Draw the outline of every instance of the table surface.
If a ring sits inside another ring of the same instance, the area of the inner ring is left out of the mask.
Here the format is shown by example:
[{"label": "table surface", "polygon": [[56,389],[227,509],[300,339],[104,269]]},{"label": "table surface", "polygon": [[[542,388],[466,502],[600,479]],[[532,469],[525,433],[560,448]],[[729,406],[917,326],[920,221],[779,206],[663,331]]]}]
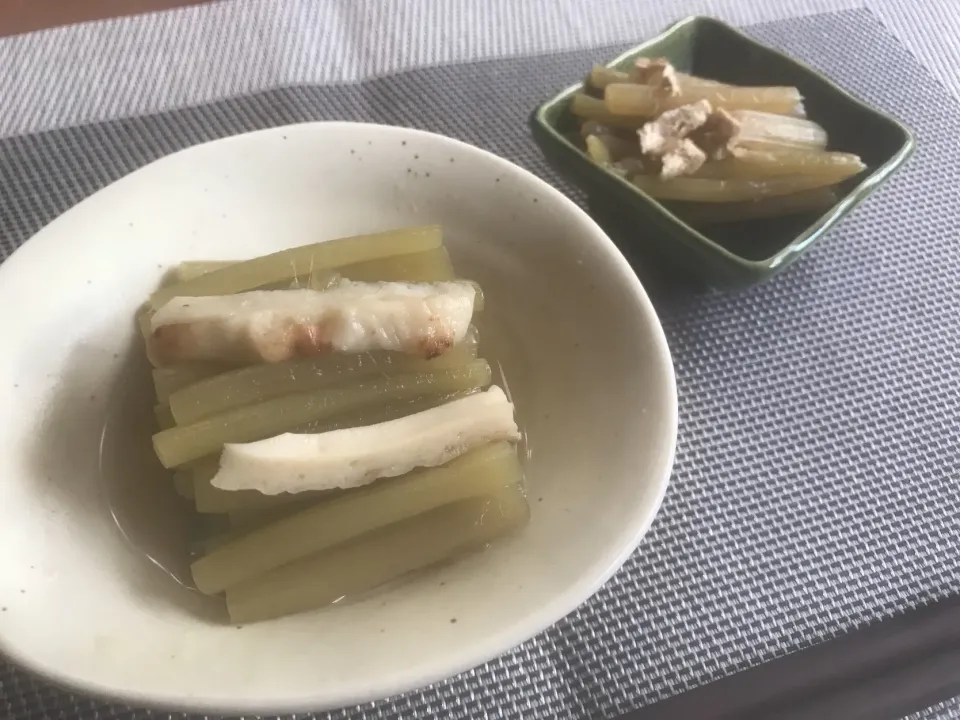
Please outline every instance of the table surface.
[{"label": "table surface", "polygon": [[[332,118],[373,120],[424,127],[476,142],[528,167],[580,198],[545,167],[525,135],[502,129],[504,112],[519,126],[530,106],[586,67],[691,12],[716,14],[828,71],[854,91],[900,115],[919,134],[918,156],[883,201],[867,203],[852,222],[780,281],[744,296],[658,305],[676,358],[684,414],[674,486],[649,540],[620,576],[580,613],[515,654],[428,693],[341,717],[475,716],[504,706],[508,717],[582,717],[606,714],[663,697],[905,608],[960,592],[960,537],[948,519],[960,500],[946,479],[957,457],[946,451],[960,415],[956,375],[939,370],[947,389],[933,390],[925,379],[938,358],[951,363],[960,327],[951,319],[959,262],[949,234],[959,221],[957,198],[929,179],[934,155],[946,152],[960,164],[954,141],[960,122],[960,1],[936,0],[908,5],[892,0],[532,0],[521,7],[508,0],[489,0],[480,12],[471,0],[451,0],[442,11],[426,0],[357,0],[347,7],[333,0],[9,0],[0,7],[0,178],[0,259],[49,219],[115,177],[181,146],[266,124]],[[0,662],[0,709],[17,718],[127,718],[127,711],[58,692]],[[854,503],[856,516],[830,511],[839,528],[827,548],[784,539],[750,512],[783,513],[776,522],[809,530],[813,510],[794,495],[785,509],[762,494],[770,477],[785,494],[818,478],[833,501]],[[648,656],[645,641],[622,637],[665,622],[664,608],[687,613],[685,590],[700,583],[717,595],[715,606],[669,624],[657,642],[671,646]],[[483,86],[507,77],[513,85],[490,114],[458,119],[430,91],[440,82],[464,102],[484,105]],[[832,401],[805,386],[795,363],[822,364],[824,353],[831,356],[820,369],[847,382]],[[725,552],[736,548],[747,565],[727,566],[677,528],[693,521]],[[927,308],[901,340],[884,338],[877,313],[896,328],[897,314],[916,302]],[[795,421],[796,443],[811,442],[806,454],[796,452],[749,414]],[[831,273],[865,251],[873,255],[881,280]],[[728,391],[773,378],[782,388],[734,406]],[[724,638],[708,646],[710,658],[685,657],[697,625]],[[772,610],[751,595],[763,592],[762,571],[787,582]],[[887,427],[893,413],[920,414],[924,402],[941,416],[905,428]],[[759,314],[810,344],[768,339],[753,319]],[[960,718],[960,699],[917,714],[915,718]],[[930,267],[902,252],[904,242],[923,235]],[[914,483],[906,489],[871,464],[873,453]],[[911,194],[937,208],[938,221],[896,200]],[[711,329],[711,322],[756,350],[746,357]],[[763,302],[787,298],[796,306],[765,315]],[[915,362],[903,346],[915,342],[935,360]],[[730,361],[723,371],[700,367],[710,355]],[[872,423],[868,430],[846,433],[860,412]],[[809,587],[788,585],[803,576],[797,562],[809,562]],[[867,293],[845,295],[840,284],[862,282]],[[844,487],[823,480],[832,467],[843,475]],[[759,470],[733,455],[730,446],[760,463]],[[623,654],[638,656],[610,676]],[[548,699],[517,704],[542,689]],[[859,351],[863,369],[844,366]],[[732,439],[711,436],[719,422]],[[816,422],[829,424],[830,438],[818,433]],[[772,452],[788,465],[764,464]],[[956,190],[960,175],[940,178]],[[534,675],[517,664],[539,664]],[[917,396],[890,404],[897,393]],[[701,574],[691,580],[685,562]],[[831,332],[816,322],[839,323]],[[744,493],[741,503],[723,493]],[[842,533],[860,534],[848,545]],[[897,73],[881,74],[887,62]]]},{"label": "table surface", "polygon": [[209,2],[212,0],[6,0],[0,7],[0,37],[80,23],[166,10]]}]

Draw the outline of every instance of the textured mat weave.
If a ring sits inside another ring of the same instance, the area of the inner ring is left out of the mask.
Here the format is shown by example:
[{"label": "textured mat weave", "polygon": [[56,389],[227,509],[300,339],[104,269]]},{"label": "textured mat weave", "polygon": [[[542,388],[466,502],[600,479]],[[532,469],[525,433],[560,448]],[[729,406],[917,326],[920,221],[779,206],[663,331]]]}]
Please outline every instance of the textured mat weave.
[{"label": "textured mat weave", "polygon": [[[794,650],[856,625],[960,591],[960,446],[960,369],[957,365],[960,308],[960,106],[868,13],[852,11],[754,26],[753,34],[820,67],[858,94],[903,118],[917,133],[918,151],[908,167],[795,268],[766,286],[739,294],[662,299],[658,305],[675,358],[681,401],[681,429],[675,476],[661,513],[640,550],[601,592],[570,618],[501,659],[421,693],[331,715],[340,718],[578,718],[611,716]],[[357,119],[415,126],[448,134],[494,151],[565,187],[544,165],[525,129],[531,107],[619,48],[424,69],[352,86],[283,89],[155,116],[0,141],[0,258],[51,219],[101,186],[166,153],[201,141],[267,126],[316,119]],[[101,704],[54,689],[0,662],[0,718],[103,719],[164,717]],[[956,702],[923,714],[925,718],[953,716]]]}]

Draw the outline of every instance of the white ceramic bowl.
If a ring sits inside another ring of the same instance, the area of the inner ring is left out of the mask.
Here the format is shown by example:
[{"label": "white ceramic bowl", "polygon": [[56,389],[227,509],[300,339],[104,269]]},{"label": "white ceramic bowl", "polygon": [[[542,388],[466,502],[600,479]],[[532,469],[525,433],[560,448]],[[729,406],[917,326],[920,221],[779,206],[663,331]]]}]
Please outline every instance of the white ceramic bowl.
[{"label": "white ceramic bowl", "polygon": [[[58,683],[135,704],[214,712],[284,713],[354,704],[423,686],[493,658],[551,625],[587,599],[629,556],[651,524],[666,488],[674,454],[677,420],[676,390],[670,356],[656,313],[630,267],[601,230],[574,204],[535,176],[491,154],[454,140],[418,131],[364,124],[316,123],[273,129],[201,145],[157,161],[99,192],[54,221],[0,267],[0,305],[4,315],[0,380],[0,653]],[[485,351],[502,362],[532,453],[526,465],[533,519],[522,533],[490,550],[357,602],[239,629],[219,622],[204,602],[146,560],[140,547],[162,552],[170,529],[149,444],[151,413],[148,376],[131,317],[167,268],[183,260],[244,258],[326,238],[432,222],[441,223],[458,270],[481,283],[487,295]],[[122,535],[110,512],[111,497],[131,531]]]}]

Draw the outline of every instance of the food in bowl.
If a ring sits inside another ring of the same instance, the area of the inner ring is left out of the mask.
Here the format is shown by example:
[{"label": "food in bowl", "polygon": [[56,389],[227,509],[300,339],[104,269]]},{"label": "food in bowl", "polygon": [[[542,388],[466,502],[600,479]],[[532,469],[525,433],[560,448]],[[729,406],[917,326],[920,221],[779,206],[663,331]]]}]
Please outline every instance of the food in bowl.
[{"label": "food in bowl", "polygon": [[666,59],[639,57],[629,71],[597,66],[589,74],[585,90],[572,96],[569,111],[578,120],[579,134],[574,140],[591,161],[623,177],[650,196],[664,202],[678,216],[696,225],[826,210],[837,202],[836,187],[867,168],[858,155],[830,149],[826,129],[806,116],[800,91],[794,87],[744,87],[678,72]]},{"label": "food in bowl", "polygon": [[191,574],[198,591],[223,597],[231,622],[246,623],[309,610],[359,595],[411,573],[485,546],[524,525],[529,515],[517,445],[523,439],[509,394],[494,381],[492,365],[478,354],[479,335],[471,320],[483,306],[483,293],[475,283],[457,278],[438,227],[428,226],[322,242],[233,263],[184,262],[142,307],[138,319],[153,370],[158,428],[152,444],[176,489],[196,510]]}]

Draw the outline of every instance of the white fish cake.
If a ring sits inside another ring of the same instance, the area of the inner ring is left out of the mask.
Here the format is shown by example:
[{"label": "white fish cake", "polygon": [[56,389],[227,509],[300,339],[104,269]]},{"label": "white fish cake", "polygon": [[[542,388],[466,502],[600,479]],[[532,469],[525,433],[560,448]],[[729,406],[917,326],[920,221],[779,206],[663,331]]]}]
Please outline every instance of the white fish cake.
[{"label": "white fish cake", "polygon": [[398,419],[372,425],[313,434],[284,434],[256,442],[224,445],[219,470],[211,483],[222,490],[256,490],[268,495],[361,486],[381,478],[396,477],[419,467],[437,467],[472,449],[491,442],[504,441],[516,442],[521,437],[514,416],[514,407],[500,387],[492,386],[485,391]]},{"label": "white fish cake", "polygon": [[161,366],[187,361],[214,360],[237,362],[276,362],[333,352],[363,352],[373,350],[391,350],[416,354],[428,358],[438,356],[463,339],[472,319],[476,297],[476,286],[466,281],[427,283],[382,282],[374,283],[342,281],[332,289],[320,291],[306,289],[254,291],[222,296],[174,297],[152,315],[147,351],[154,364]]}]

